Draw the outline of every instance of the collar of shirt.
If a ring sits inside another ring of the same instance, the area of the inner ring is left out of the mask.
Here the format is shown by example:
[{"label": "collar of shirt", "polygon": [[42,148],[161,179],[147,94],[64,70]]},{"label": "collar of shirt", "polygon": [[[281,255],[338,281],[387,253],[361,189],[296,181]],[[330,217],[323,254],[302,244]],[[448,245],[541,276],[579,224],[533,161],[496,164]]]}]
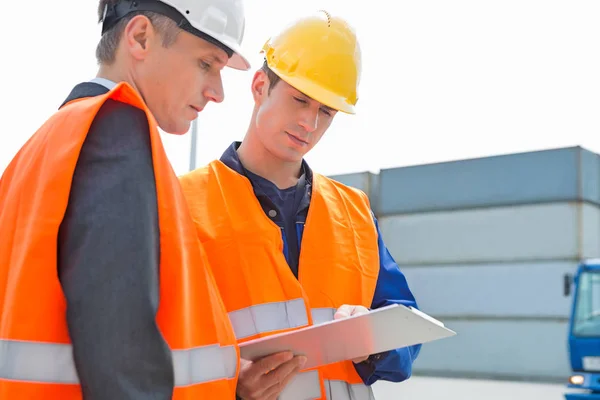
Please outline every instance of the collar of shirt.
[{"label": "collar of shirt", "polygon": [[77,85],[73,88],[71,92],[65,100],[59,107],[59,109],[71,101],[76,99],[96,96],[104,94],[108,91],[112,90],[116,85],[116,83],[107,79],[101,78],[95,78],[85,82],[81,83]]},{"label": "collar of shirt", "polygon": [[114,82],[110,80],[103,78],[97,77],[95,78],[90,80],[89,82],[94,83],[101,85],[105,87],[109,90],[112,90],[117,84]]},{"label": "collar of shirt", "polygon": [[[237,150],[241,144],[241,142],[235,141],[225,150],[220,159],[225,165],[239,174],[249,179],[254,189],[256,195],[260,201],[264,194],[260,188],[251,178],[241,162],[238,155]],[[310,203],[312,183],[312,178],[313,174],[311,169],[304,159],[302,162],[302,168],[303,174],[299,180],[298,184],[299,184],[298,190],[302,190],[302,196],[298,206],[298,214],[305,216]]]}]

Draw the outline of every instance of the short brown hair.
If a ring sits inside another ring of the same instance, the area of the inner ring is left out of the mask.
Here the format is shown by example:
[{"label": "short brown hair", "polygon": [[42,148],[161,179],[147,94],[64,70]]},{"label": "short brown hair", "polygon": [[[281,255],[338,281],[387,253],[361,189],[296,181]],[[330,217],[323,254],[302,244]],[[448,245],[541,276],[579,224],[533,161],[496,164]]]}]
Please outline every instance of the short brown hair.
[{"label": "short brown hair", "polygon": [[266,58],[261,68],[264,71],[268,78],[270,83],[269,85],[268,94],[270,94],[275,85],[282,79],[276,74],[271,69],[268,65]]},{"label": "short brown hair", "polygon": [[[156,12],[133,12],[123,18],[114,26],[103,34],[96,48],[96,56],[98,63],[108,65],[112,64],[115,60],[116,51],[126,26],[131,19],[138,15],[143,15],[147,17],[163,39],[163,46],[167,47],[174,43],[178,34],[181,30],[174,21],[167,17],[157,13]],[[107,6],[113,6],[121,0],[100,0],[98,8],[98,19],[101,24],[103,21],[104,11]]]}]

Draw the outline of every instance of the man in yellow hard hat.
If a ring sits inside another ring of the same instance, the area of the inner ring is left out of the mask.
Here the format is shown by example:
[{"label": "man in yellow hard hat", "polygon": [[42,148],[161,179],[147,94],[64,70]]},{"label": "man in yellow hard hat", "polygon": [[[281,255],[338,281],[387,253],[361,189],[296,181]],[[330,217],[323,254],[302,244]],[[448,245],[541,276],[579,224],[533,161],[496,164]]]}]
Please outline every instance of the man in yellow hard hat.
[{"label": "man in yellow hard hat", "polygon": [[[241,143],[235,142],[225,152],[221,158],[180,178],[201,241],[208,255],[214,275],[239,342],[361,313],[394,303],[417,307],[403,274],[387,250],[365,194],[312,171],[303,158],[315,146],[332,123],[337,111],[354,114],[361,68],[361,51],[354,32],[344,19],[321,12],[296,21],[264,45],[265,63],[254,75],[251,87],[255,105],[247,133]],[[421,349],[419,345],[348,361],[332,364],[312,370],[302,370],[303,359],[292,358],[271,372],[262,365],[269,357],[256,363],[247,362],[241,368],[237,390],[240,399],[373,399],[371,384],[378,380],[400,382],[410,377],[413,362]]]}]

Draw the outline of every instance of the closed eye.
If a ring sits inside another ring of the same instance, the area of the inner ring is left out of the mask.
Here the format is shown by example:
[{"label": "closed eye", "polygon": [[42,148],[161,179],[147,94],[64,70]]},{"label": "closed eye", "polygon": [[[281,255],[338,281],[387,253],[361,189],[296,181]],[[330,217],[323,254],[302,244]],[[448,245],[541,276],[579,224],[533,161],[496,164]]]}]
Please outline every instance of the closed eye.
[{"label": "closed eye", "polygon": [[205,61],[201,60],[199,62],[200,69],[201,68],[205,70],[209,70],[211,67],[211,65]]},{"label": "closed eye", "polygon": [[305,104],[307,103],[307,101],[301,98],[295,97],[294,98],[295,100],[300,103]]}]

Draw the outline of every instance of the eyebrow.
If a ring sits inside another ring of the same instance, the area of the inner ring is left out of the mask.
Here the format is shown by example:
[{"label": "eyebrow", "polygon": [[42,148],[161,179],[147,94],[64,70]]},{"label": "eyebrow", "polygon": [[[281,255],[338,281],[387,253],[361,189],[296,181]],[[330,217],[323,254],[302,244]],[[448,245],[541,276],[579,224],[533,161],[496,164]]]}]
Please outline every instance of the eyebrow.
[{"label": "eyebrow", "polygon": [[212,54],[208,54],[207,57],[208,59],[209,57],[210,61],[216,62],[223,65],[227,65],[228,61],[218,55],[214,53],[210,53]]}]

